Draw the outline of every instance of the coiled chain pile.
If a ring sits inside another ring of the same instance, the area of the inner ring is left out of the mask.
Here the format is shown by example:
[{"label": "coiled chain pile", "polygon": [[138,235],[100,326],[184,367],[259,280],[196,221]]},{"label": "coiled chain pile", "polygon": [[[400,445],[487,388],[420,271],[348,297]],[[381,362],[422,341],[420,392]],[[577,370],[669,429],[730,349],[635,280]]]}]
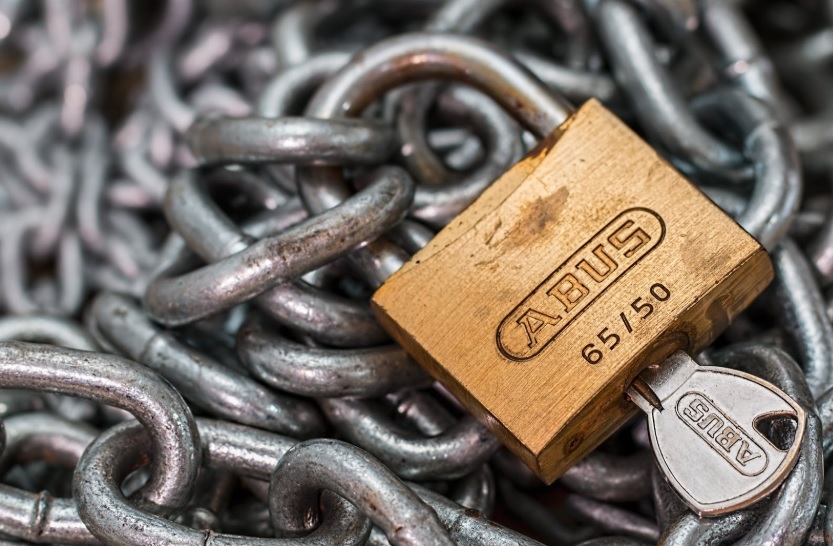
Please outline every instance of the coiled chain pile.
[{"label": "coiled chain pile", "polygon": [[[0,543],[229,546],[511,544],[833,544],[832,488],[824,487],[824,460],[833,450],[833,81],[833,2],[826,0],[297,0],[154,0],[0,0],[0,388],[0,407],[5,439],[0,462]],[[731,515],[700,520],[680,503],[655,468],[643,418],[636,419],[550,487],[545,487],[388,338],[369,310],[369,294],[569,114],[568,102],[577,103],[595,96],[629,124],[770,250],[777,270],[774,285],[698,360],[744,370],[773,382],[803,405],[810,416],[797,467],[770,499]]]}]

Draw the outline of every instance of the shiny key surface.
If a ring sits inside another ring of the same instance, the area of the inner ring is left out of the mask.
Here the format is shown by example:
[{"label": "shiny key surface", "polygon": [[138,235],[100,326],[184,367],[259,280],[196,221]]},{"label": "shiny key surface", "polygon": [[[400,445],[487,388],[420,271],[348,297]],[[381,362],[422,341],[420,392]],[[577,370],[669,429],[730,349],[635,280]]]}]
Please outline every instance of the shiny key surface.
[{"label": "shiny key surface", "polygon": [[[678,351],[659,365],[646,369],[628,389],[628,395],[648,416],[651,443],[659,465],[669,483],[685,502],[701,516],[715,516],[743,508],[757,502],[777,487],[793,467],[798,457],[805,424],[805,413],[797,403],[775,386],[749,374],[726,368],[699,365],[684,352]],[[795,427],[791,444],[785,449],[776,445],[763,431],[767,423],[778,418],[794,419]]]}]

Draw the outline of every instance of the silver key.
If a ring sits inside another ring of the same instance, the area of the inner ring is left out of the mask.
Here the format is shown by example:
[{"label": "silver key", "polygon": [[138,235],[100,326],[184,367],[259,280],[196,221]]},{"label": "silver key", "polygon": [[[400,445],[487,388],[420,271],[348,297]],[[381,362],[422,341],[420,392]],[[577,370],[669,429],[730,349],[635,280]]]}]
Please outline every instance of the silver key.
[{"label": "silver key", "polygon": [[[714,516],[734,511],[755,503],[773,491],[789,473],[797,460],[805,425],[805,412],[796,402],[776,387],[749,374],[720,367],[700,366],[685,353],[678,351],[658,366],[651,367],[642,372],[627,390],[628,396],[648,415],[650,439],[657,461],[667,480],[680,497],[700,516]],[[775,418],[794,418],[796,425],[792,443],[786,450],[778,447],[758,429]]]}]

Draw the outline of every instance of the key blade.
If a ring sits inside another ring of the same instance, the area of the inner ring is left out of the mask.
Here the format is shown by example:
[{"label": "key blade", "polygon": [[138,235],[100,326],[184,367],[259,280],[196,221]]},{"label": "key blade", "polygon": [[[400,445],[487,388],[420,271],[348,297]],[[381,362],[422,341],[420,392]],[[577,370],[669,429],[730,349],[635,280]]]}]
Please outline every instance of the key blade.
[{"label": "key blade", "polygon": [[650,386],[646,380],[639,376],[633,380],[628,390],[629,395],[641,409],[647,413],[653,408],[659,410],[663,410],[662,402]]},{"label": "key blade", "polygon": [[[797,460],[805,425],[805,412],[797,403],[775,386],[749,374],[725,368],[700,366],[684,353],[677,352],[658,368],[647,370],[640,375],[661,403],[661,410],[649,404],[631,387],[627,391],[648,415],[650,439],[659,465],[669,483],[685,502],[700,516],[716,516],[744,508],[760,500],[774,490],[790,472]],[[787,450],[780,449],[755,427],[759,420],[774,416],[786,416],[796,420],[797,425],[793,442]]]},{"label": "key blade", "polygon": [[651,366],[642,371],[634,380],[626,391],[631,400],[648,415],[654,409],[663,410],[662,399],[672,393],[692,374],[699,368],[698,364],[690,358],[688,354],[682,351],[676,351],[660,364]]}]

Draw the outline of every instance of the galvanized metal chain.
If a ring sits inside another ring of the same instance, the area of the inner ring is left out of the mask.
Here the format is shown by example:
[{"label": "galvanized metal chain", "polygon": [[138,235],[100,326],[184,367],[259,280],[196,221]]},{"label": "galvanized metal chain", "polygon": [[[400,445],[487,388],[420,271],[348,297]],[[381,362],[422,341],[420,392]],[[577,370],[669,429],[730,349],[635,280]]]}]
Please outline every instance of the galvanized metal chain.
[{"label": "galvanized metal chain", "polygon": [[[0,415],[4,430],[0,466],[0,544],[228,545],[643,544],[833,544],[833,492],[823,474],[833,446],[833,3],[822,0],[328,0],[164,1],[0,0],[0,344]],[[637,418],[551,486],[545,486],[385,334],[370,310],[369,294],[570,113],[572,104],[592,98],[609,106],[764,245],[774,257],[776,283],[697,360],[749,372],[772,382],[798,401],[809,416],[798,463],[784,484],[764,502],[729,515],[701,520],[686,508],[664,482],[650,454],[644,418]]]}]

